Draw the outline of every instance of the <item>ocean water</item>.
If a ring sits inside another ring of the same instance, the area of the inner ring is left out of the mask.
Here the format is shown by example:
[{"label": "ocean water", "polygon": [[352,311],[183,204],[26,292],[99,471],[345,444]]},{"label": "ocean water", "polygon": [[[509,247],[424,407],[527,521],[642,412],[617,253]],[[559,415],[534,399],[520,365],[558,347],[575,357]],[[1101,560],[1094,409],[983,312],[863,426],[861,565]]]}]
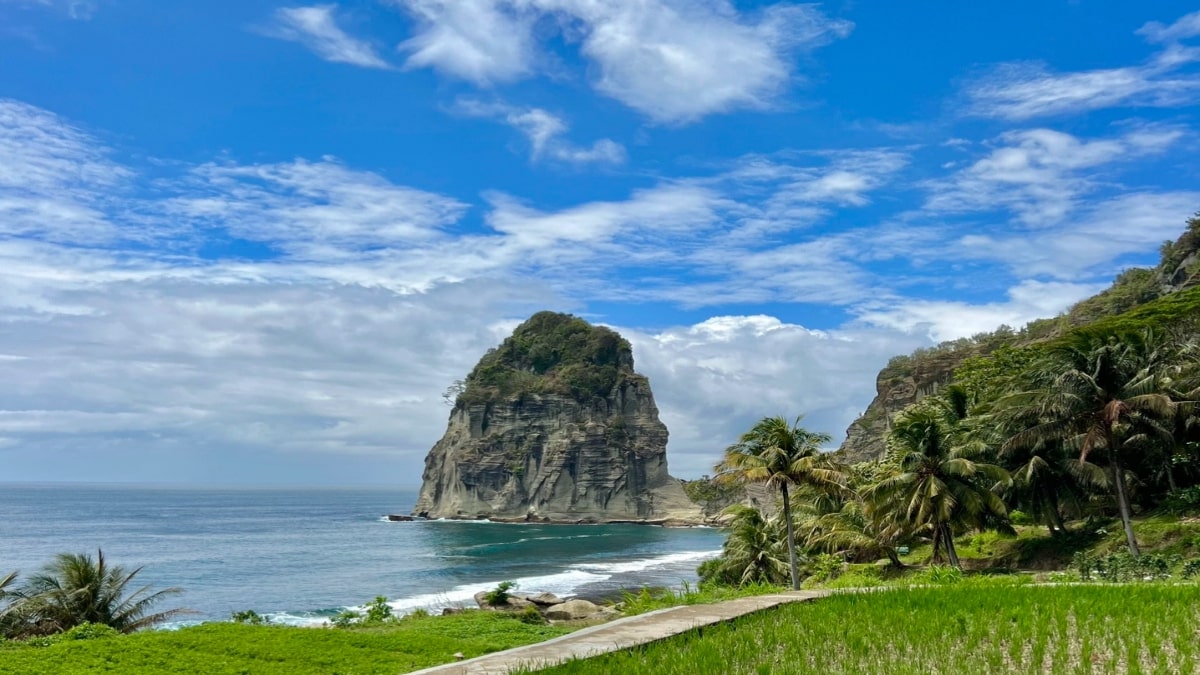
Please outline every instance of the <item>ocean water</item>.
[{"label": "ocean water", "polygon": [[519,590],[553,592],[560,595],[597,594],[643,586],[676,586],[696,580],[695,566],[718,553],[724,536],[708,528],[672,529],[632,525],[541,525],[451,521],[396,523],[382,517],[389,513],[408,513],[416,499],[416,490],[372,488],[240,489],[62,484],[46,485],[0,484],[0,575],[12,570],[33,573],[59,552],[95,552],[100,547],[111,563],[144,568],[137,579],[156,588],[180,586],[185,592],[163,604],[197,610],[185,623],[228,619],[231,612],[252,609],[279,622],[301,625],[319,623],[345,608],[359,606],[383,594],[398,611],[474,605],[472,596],[505,580],[517,581]]}]

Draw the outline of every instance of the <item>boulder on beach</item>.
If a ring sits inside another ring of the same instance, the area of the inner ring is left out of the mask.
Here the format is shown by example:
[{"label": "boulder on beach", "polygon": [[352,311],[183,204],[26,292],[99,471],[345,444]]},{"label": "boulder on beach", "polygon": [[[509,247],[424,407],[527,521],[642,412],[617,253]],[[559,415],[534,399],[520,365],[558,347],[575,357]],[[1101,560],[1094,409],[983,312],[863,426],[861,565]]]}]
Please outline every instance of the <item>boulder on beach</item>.
[{"label": "boulder on beach", "polygon": [[544,611],[544,615],[548,620],[564,621],[581,620],[601,617],[615,614],[614,610],[596,604],[586,600],[578,599],[572,599],[550,607]]}]

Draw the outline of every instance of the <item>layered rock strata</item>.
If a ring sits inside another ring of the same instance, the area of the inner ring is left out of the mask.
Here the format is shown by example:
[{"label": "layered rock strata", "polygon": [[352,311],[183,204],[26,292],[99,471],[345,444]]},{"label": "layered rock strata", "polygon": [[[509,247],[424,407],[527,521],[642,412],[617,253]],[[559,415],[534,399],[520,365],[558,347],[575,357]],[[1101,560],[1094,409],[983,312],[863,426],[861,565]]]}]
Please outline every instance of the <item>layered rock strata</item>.
[{"label": "layered rock strata", "polygon": [[[630,345],[610,330],[591,326],[574,317],[541,313],[517,329],[505,343],[485,356],[466,381],[450,415],[447,431],[427,455],[420,494],[413,514],[429,518],[480,519],[514,522],[563,522],[693,524],[703,522],[702,512],[685,494],[680,481],[669,476],[666,457],[667,429],[660,420],[648,380],[634,371]],[[574,346],[561,348],[553,342],[559,338]]]}]

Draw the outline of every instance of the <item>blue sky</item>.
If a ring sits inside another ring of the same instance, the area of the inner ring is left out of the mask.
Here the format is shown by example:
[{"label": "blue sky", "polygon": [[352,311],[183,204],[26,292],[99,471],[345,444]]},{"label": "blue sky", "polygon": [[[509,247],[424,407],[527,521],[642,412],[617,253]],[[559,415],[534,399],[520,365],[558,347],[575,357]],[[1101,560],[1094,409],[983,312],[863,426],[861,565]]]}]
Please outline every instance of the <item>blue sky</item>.
[{"label": "blue sky", "polygon": [[677,476],[703,474],[727,444],[761,415],[805,413],[810,426],[840,438],[874,394],[874,375],[892,354],[1056,313],[1102,288],[1124,267],[1149,263],[1200,206],[1196,157],[1200,67],[1200,7],[1184,2],[828,3],[817,5],[717,0],[385,0],[303,5],[251,1],[0,0],[0,376],[0,459],[4,479],[249,483],[414,483],[449,414],[440,393],[527,314],[545,307],[579,314],[627,334],[671,432],[668,460]]}]

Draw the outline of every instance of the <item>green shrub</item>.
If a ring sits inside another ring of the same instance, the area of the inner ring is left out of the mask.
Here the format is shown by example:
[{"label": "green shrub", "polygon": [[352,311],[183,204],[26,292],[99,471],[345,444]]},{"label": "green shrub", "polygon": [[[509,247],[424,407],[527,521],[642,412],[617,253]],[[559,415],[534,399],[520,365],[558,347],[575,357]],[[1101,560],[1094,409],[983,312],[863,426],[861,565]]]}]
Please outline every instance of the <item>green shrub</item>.
[{"label": "green shrub", "polygon": [[377,624],[389,621],[394,618],[392,609],[387,603],[387,598],[384,596],[377,596],[373,601],[367,604],[366,609],[366,613],[362,623],[371,624]]},{"label": "green shrub", "polygon": [[1010,522],[1014,525],[1022,525],[1022,526],[1035,524],[1035,521],[1031,515],[1019,510],[1014,510],[1009,512]]},{"label": "green shrub", "polygon": [[270,621],[253,610],[244,610],[231,613],[231,620],[235,623],[253,625],[262,625]]},{"label": "green shrub", "polygon": [[821,554],[811,559],[808,568],[812,580],[816,583],[822,583],[834,580],[841,574],[844,566],[844,562],[841,556],[826,554]]},{"label": "green shrub", "polygon": [[535,606],[530,605],[515,614],[515,618],[523,623],[536,625],[547,623],[547,620]]},{"label": "green shrub", "polygon": [[912,577],[913,582],[919,584],[924,584],[945,585],[956,584],[962,581],[964,577],[963,571],[957,567],[937,565],[932,565]]},{"label": "green shrub", "polygon": [[103,624],[85,622],[76,626],[61,634],[60,639],[66,641],[104,639],[120,636],[122,634],[113,627]]},{"label": "green shrub", "polygon": [[512,581],[503,581],[498,584],[496,588],[488,592],[485,596],[485,601],[492,606],[497,606],[506,604],[511,595],[509,591],[517,588],[518,584]]},{"label": "green shrub", "polygon": [[1194,559],[1185,561],[1180,570],[1180,576],[1185,579],[1191,579],[1200,577],[1200,559]]},{"label": "green shrub", "polygon": [[1200,512],[1200,484],[1186,488],[1178,489],[1170,492],[1166,495],[1163,506],[1167,510],[1173,513],[1180,514],[1195,513]]},{"label": "green shrub", "polygon": [[1085,552],[1077,552],[1072,560],[1072,564],[1082,581],[1096,581],[1120,583],[1163,580],[1171,578],[1171,569],[1178,560],[1178,556],[1168,556],[1153,554],[1146,554],[1136,557],[1127,552],[1114,553],[1103,556],[1098,556]]}]

